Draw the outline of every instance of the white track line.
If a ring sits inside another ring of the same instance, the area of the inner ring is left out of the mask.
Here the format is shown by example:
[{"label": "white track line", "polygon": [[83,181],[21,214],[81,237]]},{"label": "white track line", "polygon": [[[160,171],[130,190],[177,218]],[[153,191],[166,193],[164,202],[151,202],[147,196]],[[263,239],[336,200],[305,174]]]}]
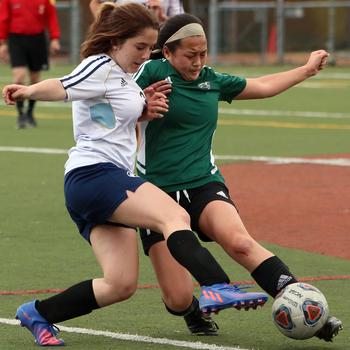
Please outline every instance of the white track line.
[{"label": "white track line", "polygon": [[[251,156],[243,155],[214,155],[215,160],[232,160],[253,161],[264,162],[270,164],[310,164],[332,166],[341,166],[350,167],[350,158],[330,158],[312,159],[306,158],[284,157]],[[68,150],[63,149],[47,148],[20,147],[14,147],[0,146],[0,152],[7,152],[28,153],[51,154],[67,154]]]},{"label": "white track line", "polygon": [[[194,349],[217,350],[249,350],[239,347],[232,347],[222,346],[214,344],[210,344],[197,341],[197,342],[182,341],[173,339],[163,338],[156,338],[147,336],[128,334],[106,331],[101,331],[92,329],[73,327],[59,326],[60,330],[71,333],[86,334],[92,336],[101,336],[120,340],[145,343],[161,344],[178,347]],[[19,322],[15,320],[3,318],[0,318],[0,323],[11,325],[19,325]]]},{"label": "white track line", "polygon": [[[269,110],[230,108],[219,108],[219,113],[226,115],[250,116],[254,117],[255,116],[282,117],[287,117],[310,118],[319,118],[342,119],[350,119],[350,113],[334,112],[310,111],[299,111],[277,110]],[[58,108],[62,108],[71,109],[71,103],[55,102],[40,102],[40,107],[51,108],[53,107]],[[0,115],[16,116],[15,112],[13,109],[11,112],[7,111],[8,112],[1,111]],[[5,105],[0,102],[0,107]],[[51,119],[58,119],[58,117],[50,118]],[[44,116],[39,116],[42,118]]]},{"label": "white track line", "polygon": [[258,116],[267,116],[274,117],[272,116],[290,117],[294,117],[317,118],[324,118],[339,119],[343,118],[345,119],[350,118],[350,113],[340,113],[332,112],[334,113],[315,111],[298,111],[276,110],[265,110],[247,109],[225,108],[219,108],[219,113],[225,115]]},{"label": "white track line", "polygon": [[45,148],[22,147],[12,147],[0,146],[0,152],[8,152],[27,153],[31,153],[50,154],[67,154],[68,150],[63,149]]},{"label": "white track line", "polygon": [[343,158],[317,159],[299,158],[277,157],[256,156],[232,155],[216,155],[214,159],[221,160],[240,160],[255,161],[264,162],[270,164],[313,164],[317,165],[340,166],[346,166],[346,167],[350,166],[350,158]]}]

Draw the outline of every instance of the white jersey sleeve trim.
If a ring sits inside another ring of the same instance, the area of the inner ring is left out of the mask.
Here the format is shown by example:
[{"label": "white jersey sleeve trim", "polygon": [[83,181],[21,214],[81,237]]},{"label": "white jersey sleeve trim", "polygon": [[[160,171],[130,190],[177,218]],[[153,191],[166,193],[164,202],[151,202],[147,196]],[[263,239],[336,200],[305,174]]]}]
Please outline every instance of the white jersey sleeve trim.
[{"label": "white jersey sleeve trim", "polygon": [[74,87],[79,84],[86,80],[94,73],[99,69],[107,64],[113,60],[107,56],[100,56],[92,60],[86,60],[86,62],[83,61],[71,74],[60,79],[63,86],[67,93],[68,100],[70,100],[71,96],[67,90]]}]

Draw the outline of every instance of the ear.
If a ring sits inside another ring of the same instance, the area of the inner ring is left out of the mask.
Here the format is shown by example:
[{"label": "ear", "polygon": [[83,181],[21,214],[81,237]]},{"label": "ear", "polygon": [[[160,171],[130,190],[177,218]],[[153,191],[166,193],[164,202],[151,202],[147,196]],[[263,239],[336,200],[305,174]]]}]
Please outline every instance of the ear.
[{"label": "ear", "polygon": [[119,50],[121,45],[117,42],[119,41],[115,39],[112,39],[111,42],[111,48],[116,51]]},{"label": "ear", "polygon": [[167,59],[171,58],[170,57],[170,52],[167,46],[165,45],[163,48],[163,52],[162,50],[163,56]]}]

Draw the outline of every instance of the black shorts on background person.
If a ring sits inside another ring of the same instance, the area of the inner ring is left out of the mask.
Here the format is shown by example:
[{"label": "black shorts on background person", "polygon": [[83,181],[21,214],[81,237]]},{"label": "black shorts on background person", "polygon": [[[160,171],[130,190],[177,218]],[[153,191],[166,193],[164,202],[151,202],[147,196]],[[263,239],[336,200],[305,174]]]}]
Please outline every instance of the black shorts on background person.
[{"label": "black shorts on background person", "polygon": [[[40,81],[40,71],[48,69],[49,50],[53,54],[60,50],[59,38],[60,34],[56,9],[51,0],[2,0],[0,3],[0,59],[6,63],[10,62],[14,84],[25,84],[26,75],[29,73],[29,83],[33,84]],[[23,101],[18,101],[16,105],[18,113],[17,122],[17,126],[20,130],[26,127],[35,127],[37,123],[34,117],[33,112],[35,104],[35,100],[29,100],[26,109]],[[46,35],[46,29],[49,35]]]}]

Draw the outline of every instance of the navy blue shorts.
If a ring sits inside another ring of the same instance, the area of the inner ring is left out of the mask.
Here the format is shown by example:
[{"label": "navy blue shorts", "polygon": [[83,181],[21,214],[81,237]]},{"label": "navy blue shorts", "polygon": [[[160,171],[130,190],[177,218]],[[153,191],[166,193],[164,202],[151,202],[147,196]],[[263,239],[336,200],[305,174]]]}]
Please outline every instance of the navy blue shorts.
[{"label": "navy blue shorts", "polygon": [[[94,226],[102,224],[110,224],[109,219],[118,206],[127,198],[127,190],[135,192],[138,187],[146,181],[124,169],[122,169],[111,163],[100,163],[82,167],[71,170],[64,178],[64,190],[66,206],[71,217],[76,224],[82,236],[89,241],[91,230]],[[124,226],[121,222],[118,226]]]}]

